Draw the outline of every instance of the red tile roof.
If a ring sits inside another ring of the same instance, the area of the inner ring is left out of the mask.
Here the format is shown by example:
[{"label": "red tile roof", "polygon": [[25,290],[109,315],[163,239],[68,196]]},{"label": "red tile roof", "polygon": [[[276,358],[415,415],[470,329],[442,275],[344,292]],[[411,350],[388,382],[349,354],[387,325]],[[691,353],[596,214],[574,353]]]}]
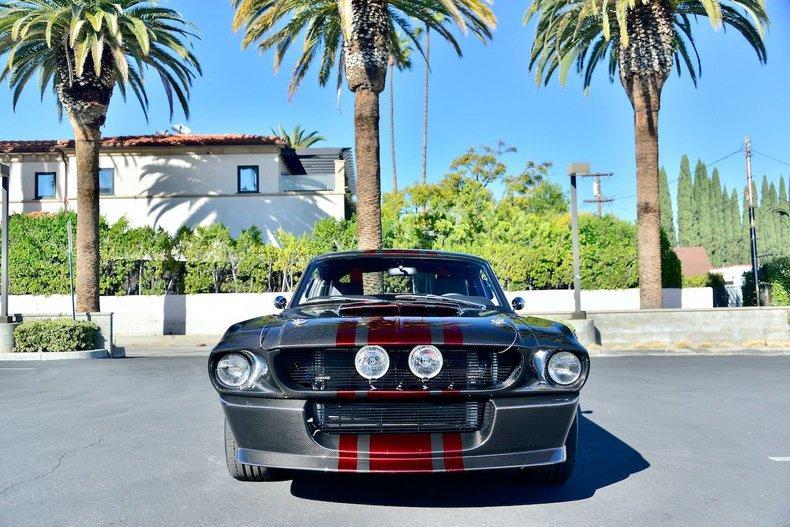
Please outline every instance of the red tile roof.
[{"label": "red tile roof", "polygon": [[708,273],[712,269],[712,265],[704,247],[675,247],[675,251],[682,264],[682,273],[684,277],[689,277],[703,275]]},{"label": "red tile roof", "polygon": [[[151,135],[107,137],[102,139],[102,148],[162,147],[175,146],[242,146],[275,145],[284,146],[285,142],[281,137],[241,134],[174,134],[172,135]],[[0,154],[39,153],[53,152],[59,149],[67,149],[74,148],[74,140],[33,140],[31,141],[0,141]]]}]

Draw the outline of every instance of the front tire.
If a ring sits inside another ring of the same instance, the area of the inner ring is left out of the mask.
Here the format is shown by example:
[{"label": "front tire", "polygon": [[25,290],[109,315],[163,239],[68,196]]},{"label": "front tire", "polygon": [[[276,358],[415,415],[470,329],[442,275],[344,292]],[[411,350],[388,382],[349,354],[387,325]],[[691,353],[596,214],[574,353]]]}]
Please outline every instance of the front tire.
[{"label": "front tire", "polygon": [[249,482],[253,481],[255,482],[272,481],[280,478],[280,473],[276,470],[271,468],[241,463],[237,461],[237,454],[238,450],[234,435],[226,419],[224,431],[226,462],[228,470],[231,476],[237,480]]},{"label": "front tire", "polygon": [[577,413],[569,431],[565,446],[566,448],[566,460],[561,463],[527,468],[526,470],[530,477],[539,483],[550,484],[563,484],[569,479],[575,468],[579,434],[579,417]]}]

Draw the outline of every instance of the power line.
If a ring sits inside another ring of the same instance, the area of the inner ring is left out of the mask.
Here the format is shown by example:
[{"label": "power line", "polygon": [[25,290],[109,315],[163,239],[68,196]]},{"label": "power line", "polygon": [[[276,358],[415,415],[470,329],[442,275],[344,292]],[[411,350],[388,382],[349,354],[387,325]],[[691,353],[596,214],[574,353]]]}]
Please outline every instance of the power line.
[{"label": "power line", "polygon": [[790,166],[790,162],[787,162],[767,154],[754,150],[752,150],[752,153],[757,154],[764,157],[784,165]]},{"label": "power line", "polygon": [[[717,164],[738,154],[743,151],[743,147],[740,147],[739,149],[716,160],[712,162],[703,165],[707,168]],[[626,195],[620,196],[616,196],[610,199],[616,200],[623,199],[628,199],[636,196],[636,192]],[[681,178],[679,177],[670,181],[669,183],[674,184]]]}]

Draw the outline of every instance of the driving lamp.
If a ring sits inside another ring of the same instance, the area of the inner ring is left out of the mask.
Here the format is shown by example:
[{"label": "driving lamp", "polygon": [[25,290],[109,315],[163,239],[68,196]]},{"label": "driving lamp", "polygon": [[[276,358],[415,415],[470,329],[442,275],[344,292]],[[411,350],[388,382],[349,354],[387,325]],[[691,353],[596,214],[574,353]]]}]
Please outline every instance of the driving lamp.
[{"label": "driving lamp", "polygon": [[216,367],[216,375],[219,382],[224,385],[230,388],[239,388],[248,382],[252,373],[252,367],[250,362],[244,355],[236,353],[230,353],[219,360]]},{"label": "driving lamp", "polygon": [[443,366],[443,357],[439,349],[434,346],[428,345],[416,346],[411,352],[408,361],[411,372],[425,382],[435,377],[440,373]]},{"label": "driving lamp", "polygon": [[572,384],[578,380],[582,371],[582,366],[580,360],[575,354],[568,352],[558,352],[551,356],[547,368],[549,376],[555,383],[562,385],[568,385]]},{"label": "driving lamp", "polygon": [[379,379],[385,375],[389,369],[390,363],[389,356],[385,349],[379,346],[368,345],[361,348],[357,353],[355,359],[355,366],[358,373],[366,379],[371,380]]}]

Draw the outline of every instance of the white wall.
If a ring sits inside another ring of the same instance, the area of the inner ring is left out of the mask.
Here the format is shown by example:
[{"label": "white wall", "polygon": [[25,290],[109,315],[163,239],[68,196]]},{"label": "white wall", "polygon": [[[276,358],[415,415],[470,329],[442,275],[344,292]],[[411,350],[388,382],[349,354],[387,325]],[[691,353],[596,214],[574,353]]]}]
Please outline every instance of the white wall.
[{"label": "white wall", "polygon": [[[114,312],[114,331],[116,336],[152,336],[166,334],[208,335],[219,335],[234,323],[259,316],[278,312],[273,305],[274,298],[281,294],[290,299],[290,293],[264,293],[260,294],[216,294],[147,296],[101,297],[102,312]],[[573,312],[573,291],[557,291],[507,292],[508,297],[523,296],[527,303],[526,313]],[[65,295],[47,296],[12,296],[9,301],[10,312],[28,314],[56,314],[71,313],[70,297]],[[638,290],[618,291],[591,291],[583,293],[583,309],[590,311],[638,310]],[[712,307],[712,290],[708,288],[683,289],[682,308],[687,309]],[[680,302],[679,290],[665,290],[665,298],[675,297],[676,301]],[[681,307],[669,303],[666,307]]]},{"label": "white wall", "polygon": [[[629,289],[627,290],[595,290],[581,291],[581,307],[583,311],[603,311],[636,310],[640,308],[639,289]],[[527,313],[545,313],[568,312],[574,311],[574,299],[573,290],[543,290],[533,291],[507,292],[508,299],[519,296],[525,299]],[[688,309],[713,307],[713,288],[685,288],[683,289],[663,289],[664,308],[677,308]]]}]

